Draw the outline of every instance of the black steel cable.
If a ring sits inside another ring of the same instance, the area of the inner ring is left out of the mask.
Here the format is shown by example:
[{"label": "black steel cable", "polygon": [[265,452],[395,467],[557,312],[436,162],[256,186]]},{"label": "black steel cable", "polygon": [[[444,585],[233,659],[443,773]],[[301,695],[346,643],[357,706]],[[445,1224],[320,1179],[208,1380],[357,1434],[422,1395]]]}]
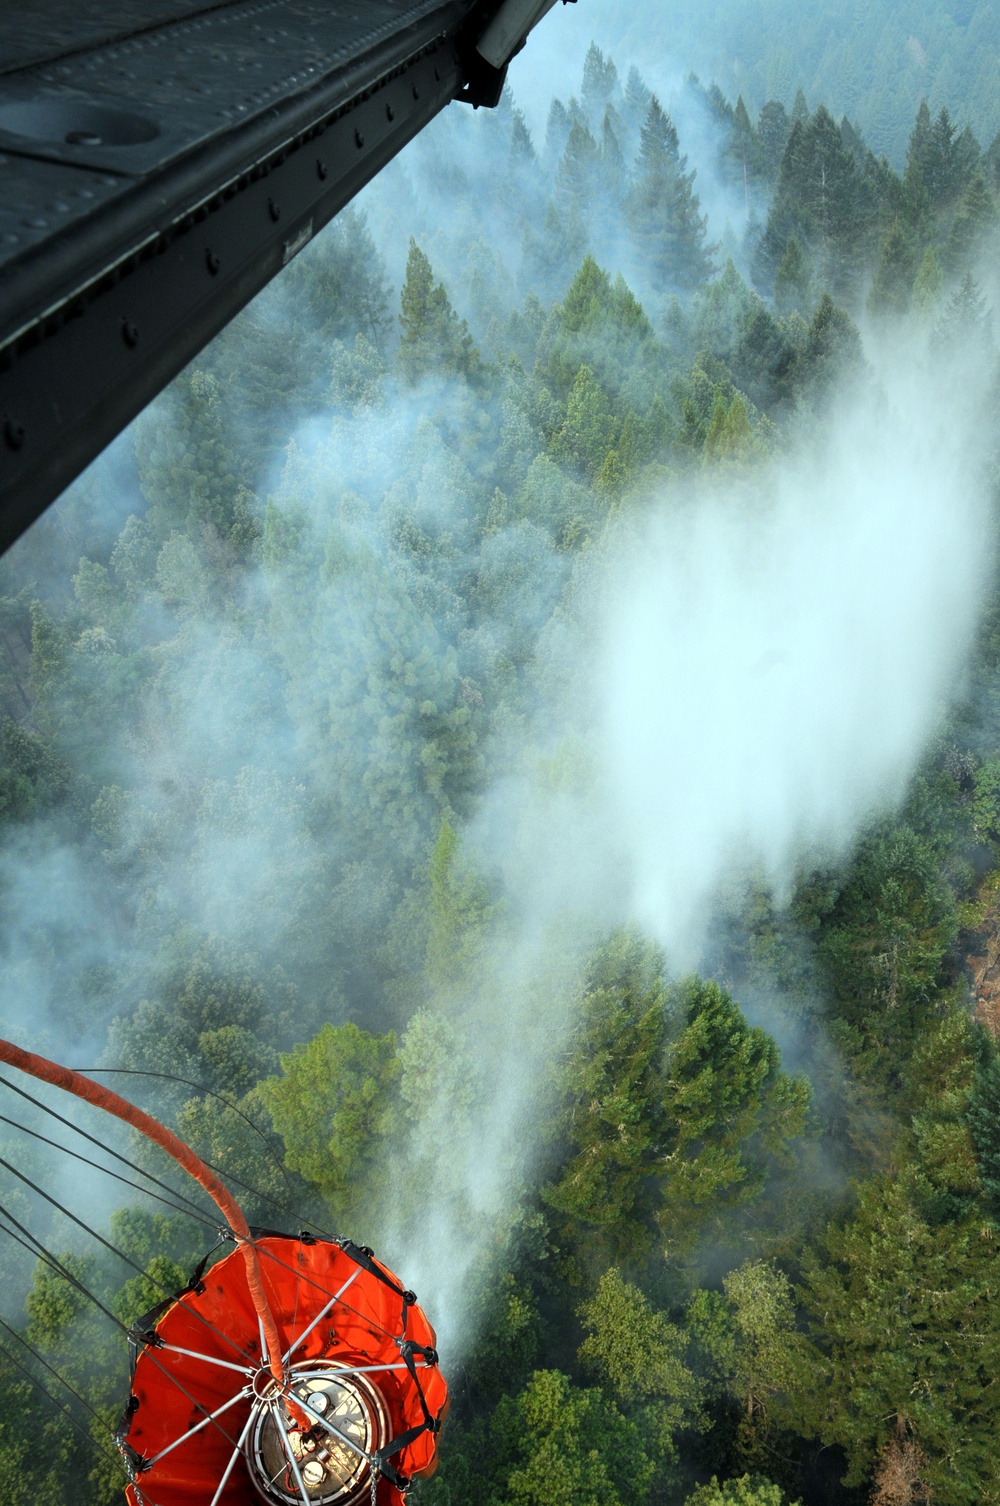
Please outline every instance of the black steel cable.
[{"label": "black steel cable", "polygon": [[183,1302],[183,1297],[179,1296],[108,1240],[16,1168],[4,1158],[0,1156],[0,1167],[5,1168],[58,1211],[75,1223],[109,1251],[170,1298],[174,1298],[218,1337],[243,1357],[243,1352],[235,1341],[216,1327],[206,1316]]},{"label": "black steel cable", "polygon": [[[59,1402],[37,1378],[16,1357],[4,1344],[0,1341],[0,1353],[5,1354],[9,1362],[22,1372],[31,1383],[51,1402],[53,1406],[77,1428],[89,1442],[124,1470],[123,1460],[117,1451],[113,1452],[100,1440],[96,1438],[73,1414],[69,1407]],[[53,1371],[64,1385],[68,1384],[57,1373]],[[78,1400],[84,1400],[74,1391]]]},{"label": "black steel cable", "polygon": [[218,1100],[235,1113],[261,1138],[283,1177],[290,1196],[294,1194],[284,1165],[274,1146],[261,1128],[241,1109],[220,1093],[194,1081],[172,1074],[141,1069],[118,1069],[102,1067],[72,1068],[80,1073],[100,1073],[120,1075],[134,1075],[162,1079],[184,1084]]},{"label": "black steel cable", "polygon": [[[65,1266],[0,1203],[0,1214],[21,1231],[22,1238],[0,1225],[1,1229],[39,1259],[41,1259],[91,1301],[126,1337],[130,1337],[128,1328]],[[156,1357],[148,1346],[144,1351],[148,1359],[206,1416],[229,1443],[235,1448],[236,1444],[229,1434],[207,1410]]]},{"label": "black steel cable", "polygon": [[[90,1414],[105,1426],[107,1426],[97,1409],[78,1392],[74,1388],[62,1375],[39,1354],[29,1342],[0,1316],[0,1325],[21,1345],[32,1355],[33,1359],[51,1373]],[[109,1428],[109,1433],[113,1434],[113,1430]]]},{"label": "black steel cable", "polygon": [[43,1102],[0,1075],[0,1084],[9,1088],[14,1092],[79,1135],[182,1201],[187,1203],[202,1217],[206,1216],[203,1208],[192,1200],[137,1164],[78,1126]]},{"label": "black steel cable", "polygon": [[164,1197],[101,1164],[66,1147],[34,1130],[0,1114],[0,1123],[8,1124],[22,1133],[30,1136],[50,1146],[63,1154],[78,1160],[84,1164],[98,1170],[132,1188],[143,1195],[154,1199],[173,1209],[177,1213],[200,1220],[207,1227],[216,1230],[218,1226],[218,1220],[214,1220],[202,1215],[197,1215]]},{"label": "black steel cable", "polygon": [[[190,1205],[192,1209],[198,1208],[197,1204],[187,1197],[147,1171],[85,1131],[41,1101],[1,1076],[0,1084],[5,1085],[33,1104],[108,1153],[123,1163]],[[313,1219],[308,1218],[249,1185],[231,1173],[202,1157],[206,1165],[220,1176],[274,1209],[285,1217],[292,1218],[302,1226],[312,1225],[317,1234],[324,1238],[333,1240],[333,1236]],[[187,1083],[189,1080],[181,1078],[172,1079],[171,1074],[143,1074],[136,1074],[158,1076]],[[263,1134],[252,1122],[248,1121],[258,1133]],[[227,1106],[234,1107],[223,1099]]]},{"label": "black steel cable", "polygon": [[118,1328],[128,1337],[128,1327],[65,1266],[5,1207],[0,1203],[0,1215],[8,1220],[20,1233],[21,1237],[8,1229],[2,1229],[37,1258],[42,1260],[92,1302]]}]

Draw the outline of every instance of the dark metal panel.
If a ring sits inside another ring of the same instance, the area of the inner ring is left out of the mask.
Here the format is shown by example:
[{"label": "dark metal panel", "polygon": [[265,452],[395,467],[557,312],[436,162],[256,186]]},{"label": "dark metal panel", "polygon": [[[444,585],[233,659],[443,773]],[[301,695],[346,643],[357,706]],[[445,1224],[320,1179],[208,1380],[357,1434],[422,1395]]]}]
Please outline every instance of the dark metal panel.
[{"label": "dark metal panel", "polygon": [[379,0],[333,5],[324,0],[248,0],[52,65],[0,77],[0,390],[0,549],[5,548],[110,440],[365,182],[468,83],[466,24],[472,14],[478,32],[495,5],[478,12],[465,0]]},{"label": "dark metal panel", "polygon": [[35,0],[22,4],[8,0],[0,30],[0,73],[98,45],[148,29],[206,9],[205,0],[71,0]]}]

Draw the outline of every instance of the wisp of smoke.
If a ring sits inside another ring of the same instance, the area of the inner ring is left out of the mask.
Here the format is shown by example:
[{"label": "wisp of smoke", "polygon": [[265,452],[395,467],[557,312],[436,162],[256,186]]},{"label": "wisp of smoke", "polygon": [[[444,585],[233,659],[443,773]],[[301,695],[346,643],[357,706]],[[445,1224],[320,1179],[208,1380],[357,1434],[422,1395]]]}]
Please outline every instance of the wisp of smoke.
[{"label": "wisp of smoke", "polygon": [[810,850],[841,856],[871,813],[899,802],[930,734],[962,673],[981,605],[990,551],[985,490],[977,474],[975,410],[946,400],[939,387],[897,370],[884,373],[881,402],[868,392],[843,399],[828,433],[808,441],[749,485],[734,484],[648,518],[621,550],[608,591],[599,668],[600,737],[611,826],[628,857],[630,909],[683,966],[696,962],[711,895],[729,867],[759,863],[778,892],[787,893],[797,865]]},{"label": "wisp of smoke", "polygon": [[[544,699],[523,753],[523,774],[496,785],[473,829],[473,843],[499,864],[508,903],[506,945],[485,956],[481,979],[466,1004],[466,1025],[491,1044],[475,1113],[449,1147],[439,1206],[421,1209],[421,1227],[399,1227],[393,1236],[425,1281],[452,1354],[467,1349],[476,1287],[503,1251],[521,1189],[537,1164],[545,1077],[571,1026],[572,960],[613,924],[635,923],[664,946],[672,970],[698,966],[721,885],[753,870],[786,897],[803,860],[843,858],[867,821],[899,804],[925,747],[961,681],[990,574],[992,524],[978,447],[975,398],[952,396],[897,358],[872,382],[841,396],[820,431],[804,432],[788,453],[751,472],[709,477],[622,519],[579,573],[573,613],[559,624],[551,681],[570,685],[561,705]],[[552,779],[551,768],[569,747],[583,776]],[[552,968],[554,934],[564,942],[561,964]],[[546,967],[555,987],[538,986]]]}]

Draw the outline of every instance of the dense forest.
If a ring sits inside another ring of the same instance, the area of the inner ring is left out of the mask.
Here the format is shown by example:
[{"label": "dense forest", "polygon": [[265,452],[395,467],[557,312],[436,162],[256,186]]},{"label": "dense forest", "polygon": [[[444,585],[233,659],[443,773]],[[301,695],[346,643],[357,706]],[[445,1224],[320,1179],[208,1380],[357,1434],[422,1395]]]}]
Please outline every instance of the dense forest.
[{"label": "dense forest", "polygon": [[[591,730],[609,575],[655,514],[710,509],[752,526],[802,448],[831,453],[845,403],[877,434],[894,422],[881,377],[886,351],[903,350],[908,381],[967,414],[965,485],[997,502],[1000,431],[989,258],[997,243],[1000,155],[940,106],[910,115],[904,169],[873,153],[857,126],[796,94],[755,110],[691,79],[684,89],[711,126],[712,157],[693,169],[671,116],[641,75],[591,47],[578,96],[553,100],[541,140],[508,94],[496,113],[449,111],[233,323],[0,563],[0,1016],[4,1034],[73,1065],[134,1072],[112,1080],[225,1170],[258,1225],[333,1227],[377,1248],[406,1276],[437,1325],[454,1400],[436,1476],[413,1489],[418,1506],[745,1506],[1000,1502],[1000,1048],[1000,607],[985,528],[963,629],[889,782],[837,842],[799,846],[785,865],[727,849],[707,878],[681,853],[678,884],[693,905],[683,928],[622,900]],[[0,1496],[12,1506],[106,1506],[124,1480],[108,1439],[126,1390],[125,1323],[181,1284],[213,1239],[212,1229],[125,1195],[17,1127],[52,1137],[51,1120],[2,1089],[0,1233],[7,1277],[0,1335]],[[106,1312],[8,1236],[30,1224]],[[711,176],[734,207],[725,235],[710,241],[698,187]],[[100,1227],[112,1252],[40,1201],[17,1172]],[[740,770],[756,751],[734,715],[722,724]],[[712,808],[726,803],[724,759],[704,774]],[[836,689],[816,644],[818,697]],[[766,686],[767,655],[747,683]]]},{"label": "dense forest", "polygon": [[805,11],[792,0],[756,0],[752,5],[726,0],[688,10],[649,4],[624,8],[608,0],[597,8],[602,37],[625,55],[661,56],[715,79],[733,99],[741,93],[755,113],[770,98],[790,100],[797,89],[859,125],[872,148],[900,167],[905,159],[909,126],[922,97],[936,114],[942,106],[961,107],[964,118],[988,140],[1000,129],[1000,100],[996,86],[996,58],[1000,40],[1000,16],[989,0],[889,0],[885,4],[813,5]]}]

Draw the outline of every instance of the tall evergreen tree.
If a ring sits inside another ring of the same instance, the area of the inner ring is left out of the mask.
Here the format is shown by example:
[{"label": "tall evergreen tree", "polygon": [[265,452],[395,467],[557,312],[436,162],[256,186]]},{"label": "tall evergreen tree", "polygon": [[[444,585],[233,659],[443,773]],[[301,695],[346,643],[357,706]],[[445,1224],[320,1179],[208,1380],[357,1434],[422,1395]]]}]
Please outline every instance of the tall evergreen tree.
[{"label": "tall evergreen tree", "polygon": [[916,267],[917,247],[912,232],[902,222],[897,220],[886,238],[868,299],[868,309],[875,315],[904,314],[909,310]]},{"label": "tall evergreen tree", "polygon": [[707,220],[699,214],[699,200],[693,188],[695,173],[686,171],[687,159],[680,156],[678,135],[670,118],[653,95],[642,128],[639,158],[628,207],[629,221],[635,244],[657,291],[664,293],[673,286],[690,292],[703,284],[711,274],[712,262],[705,241]]},{"label": "tall evergreen tree", "polygon": [[601,117],[607,104],[613,100],[619,89],[618,71],[612,58],[604,55],[593,41],[585,58],[581,91],[581,101],[592,121],[597,122]]},{"label": "tall evergreen tree", "polygon": [[470,376],[478,367],[478,355],[465,321],[458,318],[441,283],[435,283],[430,262],[411,236],[405,279],[401,294],[400,324],[403,328],[397,357],[405,375],[411,383],[428,376],[461,375]]},{"label": "tall evergreen tree", "polygon": [[813,254],[822,283],[836,294],[845,295],[858,285],[873,219],[870,187],[860,174],[853,156],[845,149],[839,128],[822,106],[808,122],[794,121],[781,164],[777,184],[759,254],[760,273],[771,284],[792,234]]},{"label": "tall evergreen tree", "polygon": [[770,100],[762,108],[758,120],[756,134],[760,146],[763,171],[767,182],[773,182],[777,176],[791,127],[791,123],[784,107],[779,101]]}]

